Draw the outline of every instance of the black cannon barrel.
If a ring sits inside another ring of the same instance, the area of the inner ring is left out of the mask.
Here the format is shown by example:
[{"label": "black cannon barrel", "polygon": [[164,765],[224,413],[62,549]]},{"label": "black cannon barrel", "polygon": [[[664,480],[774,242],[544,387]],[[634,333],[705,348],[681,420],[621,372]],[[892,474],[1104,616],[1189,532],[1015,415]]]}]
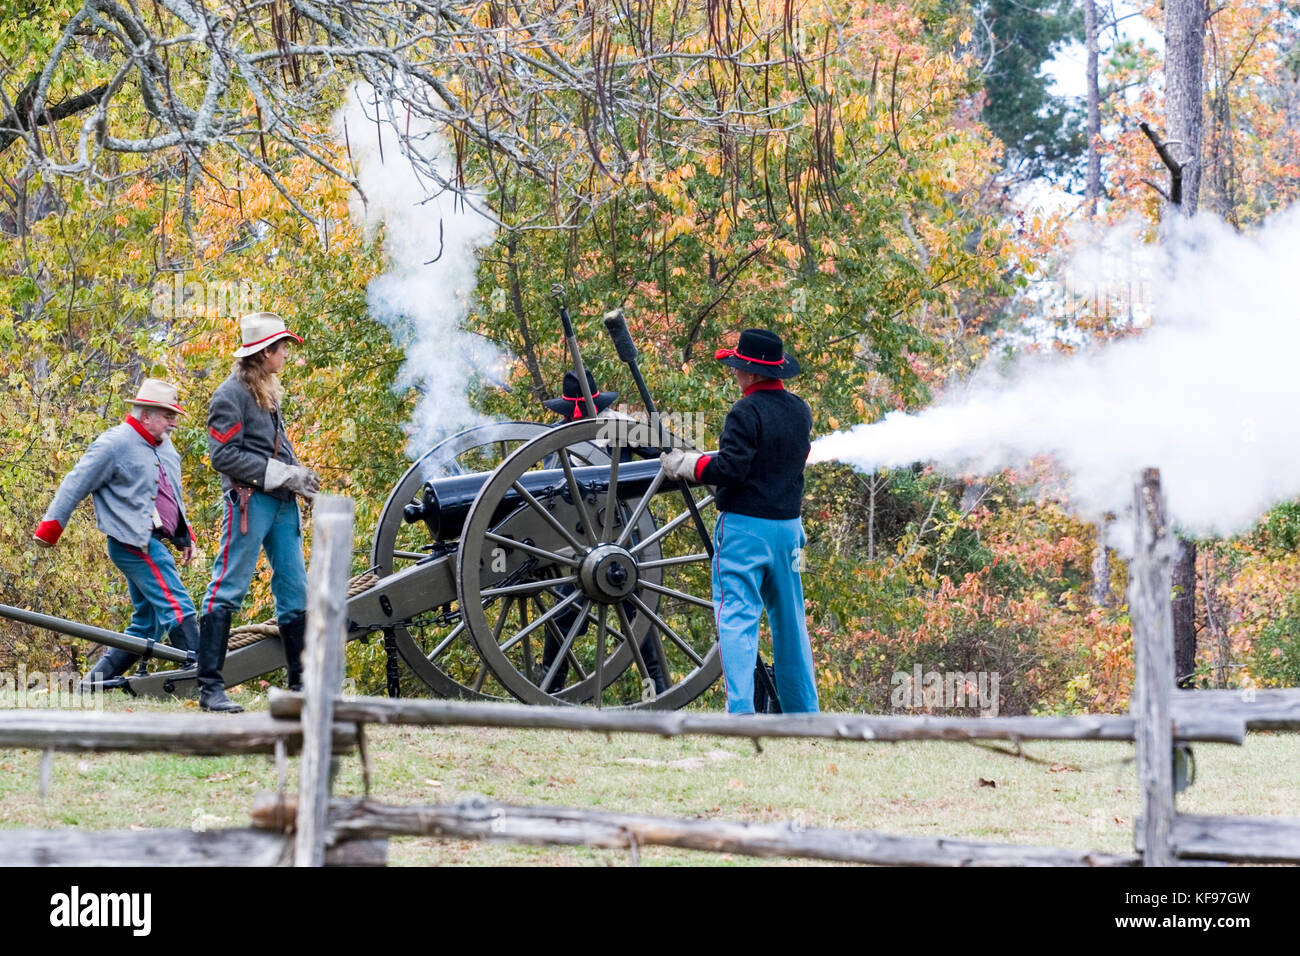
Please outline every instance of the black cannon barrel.
[{"label": "black cannon barrel", "polygon": [[193,663],[193,658],[185,652],[171,646],[148,641],[128,635],[54,616],[6,605],[0,603],[0,616],[26,624],[125,650],[138,655],[148,653],[153,657],[182,664]]},{"label": "black cannon barrel", "polygon": [[[475,497],[492,474],[488,472],[434,479],[425,483],[422,503],[408,505],[403,514],[408,522],[423,520],[437,540],[450,540],[459,537]],[[657,458],[620,463],[618,478],[618,496],[620,500],[637,499],[644,494],[660,471],[660,464]],[[563,468],[526,472],[518,483],[535,497],[543,497],[554,491],[567,497],[571,494]],[[594,465],[573,468],[574,477],[581,488],[605,488],[609,483],[610,465]],[[503,519],[526,501],[513,487],[503,497],[493,517],[493,524]]]}]

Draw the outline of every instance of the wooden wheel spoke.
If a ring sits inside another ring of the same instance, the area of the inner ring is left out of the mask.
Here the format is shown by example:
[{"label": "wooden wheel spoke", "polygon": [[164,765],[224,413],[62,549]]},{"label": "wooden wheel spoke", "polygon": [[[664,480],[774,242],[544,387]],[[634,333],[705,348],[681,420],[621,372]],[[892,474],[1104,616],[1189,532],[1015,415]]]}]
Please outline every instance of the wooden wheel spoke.
[{"label": "wooden wheel spoke", "polygon": [[591,544],[595,544],[599,540],[580,488],[575,477],[567,449],[561,448],[559,455],[560,462],[565,474],[567,483],[583,526],[585,535]]},{"label": "wooden wheel spoke", "polygon": [[[575,591],[541,615],[526,625],[512,637],[504,643],[499,645],[501,652],[507,651],[517,643],[550,620],[561,611],[582,597],[582,592],[575,590]],[[521,610],[523,605],[521,601]]]},{"label": "wooden wheel spoke", "polygon": [[621,534],[615,543],[619,546],[624,546],[632,535],[636,525],[647,508],[650,501],[658,491],[664,480],[664,474],[662,469],[654,478],[627,521]]},{"label": "wooden wheel spoke", "polygon": [[712,601],[703,599],[690,594],[667,587],[643,579],[638,582],[638,586],[666,596],[670,596],[711,610],[715,607]]},{"label": "wooden wheel spoke", "polygon": [[571,626],[568,632],[564,637],[552,663],[539,686],[542,691],[546,692],[565,660],[571,657],[571,647],[579,631],[585,623],[585,610],[592,603],[588,599]]},{"label": "wooden wheel spoke", "polygon": [[[642,680],[650,679],[648,667],[641,652],[639,645],[634,636],[625,638],[625,643],[631,653]],[[635,635],[623,605],[619,604],[614,605],[621,624],[625,628],[627,635]]]},{"label": "wooden wheel spoke", "polygon": [[465,630],[467,625],[463,618],[439,645],[428,655],[428,659],[432,662],[442,655],[451,645]]},{"label": "wooden wheel spoke", "polygon": [[[631,547],[630,552],[637,553],[664,537],[685,522],[691,519],[690,511],[685,511],[666,523],[649,536]],[[697,503],[697,510],[705,507],[714,500],[714,495],[708,495]]]},{"label": "wooden wheel spoke", "polygon": [[547,579],[500,587],[485,589],[479,592],[482,598],[490,597],[534,594],[564,584],[574,584],[577,580],[576,574],[555,579]]},{"label": "wooden wheel spoke", "polygon": [[709,555],[703,552],[687,555],[642,562],[638,562],[638,570],[644,570],[674,566],[710,560]]},{"label": "wooden wheel spoke", "polygon": [[512,487],[528,504],[543,519],[579,554],[585,553],[586,550],[546,507],[541,504],[519,481],[515,481]]},{"label": "wooden wheel spoke", "polygon": [[607,632],[607,607],[602,604],[597,623],[596,660],[596,688],[595,697],[597,709],[603,707],[604,669],[604,654]]},{"label": "wooden wheel spoke", "polygon": [[613,531],[616,526],[615,519],[619,504],[617,494],[619,471],[619,458],[618,449],[611,445],[610,450],[611,459],[610,470],[610,479],[606,502],[603,527],[600,539],[604,543],[612,540]]},{"label": "wooden wheel spoke", "polygon": [[575,568],[579,566],[579,562],[572,557],[524,543],[520,541],[489,531],[484,534],[484,539],[508,548],[516,548],[529,554],[557,563],[561,563]]},{"label": "wooden wheel spoke", "polygon": [[[644,602],[637,595],[632,595],[631,599],[637,606],[654,624],[698,666],[703,666],[703,658],[686,642]],[[663,653],[662,643],[656,638],[661,657]],[[663,657],[660,664],[666,668],[666,657]],[[668,673],[665,668],[665,681],[668,677]]]}]

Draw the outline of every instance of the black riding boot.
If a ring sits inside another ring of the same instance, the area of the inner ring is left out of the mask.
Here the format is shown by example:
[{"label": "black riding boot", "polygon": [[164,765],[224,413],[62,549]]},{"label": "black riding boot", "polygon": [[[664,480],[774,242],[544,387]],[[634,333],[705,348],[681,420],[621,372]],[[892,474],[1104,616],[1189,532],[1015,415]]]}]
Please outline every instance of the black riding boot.
[{"label": "black riding boot", "polygon": [[103,689],[102,683],[119,677],[136,657],[114,649],[109,649],[82,679],[78,686],[78,692],[83,693],[93,693]]},{"label": "black riding boot", "polygon": [[169,642],[178,649],[197,653],[200,641],[199,626],[195,615],[187,615],[169,631]]},{"label": "black riding boot", "polygon": [[280,623],[279,628],[287,664],[287,684],[290,691],[301,692],[303,688],[302,679],[302,655],[305,644],[305,627],[306,619],[304,615],[285,623]]},{"label": "black riding boot", "polygon": [[640,645],[641,652],[646,664],[647,673],[655,688],[656,696],[664,693],[667,689],[668,685],[659,663],[659,658],[655,651],[653,639],[647,636]]},{"label": "black riding boot", "polygon": [[226,608],[215,607],[202,617],[197,658],[197,679],[200,708],[206,711],[230,713],[238,713],[243,711],[242,707],[228,698],[225,692],[222,670],[224,666],[231,622],[230,613]]}]

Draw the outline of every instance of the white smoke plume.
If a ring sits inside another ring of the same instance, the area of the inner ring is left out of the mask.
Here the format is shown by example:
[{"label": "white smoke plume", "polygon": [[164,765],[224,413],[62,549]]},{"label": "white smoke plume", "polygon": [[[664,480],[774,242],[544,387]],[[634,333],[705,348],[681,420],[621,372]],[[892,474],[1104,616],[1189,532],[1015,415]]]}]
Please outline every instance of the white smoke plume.
[{"label": "white smoke plume", "polygon": [[[1159,467],[1173,521],[1192,534],[1229,534],[1247,530],[1267,508],[1300,492],[1300,209],[1275,216],[1254,234],[1241,234],[1208,217],[1175,228],[1161,247],[1119,240],[1115,231],[1074,259],[1074,279],[1086,286],[1107,286],[1107,278],[1130,273],[1133,260],[1146,260],[1154,325],[1131,337],[1070,355],[1020,355],[1005,375],[988,367],[925,411],[900,413],[816,440],[810,461],[842,460],[866,471],[927,461],[949,470],[988,473],[1049,454],[1069,475],[1071,504],[1084,518],[1131,509],[1134,481],[1142,467]],[[1116,547],[1130,546],[1122,526],[1111,537]]]},{"label": "white smoke plume", "polygon": [[[333,120],[336,141],[346,143],[366,200],[352,194],[350,212],[372,237],[381,222],[385,227],[383,243],[386,271],[367,285],[367,305],[370,316],[388,326],[406,357],[395,386],[400,389],[415,387],[421,394],[411,422],[407,426],[409,455],[416,457],[446,435],[486,420],[468,404],[467,391],[476,376],[498,379],[505,359],[490,343],[463,330],[462,322],[469,309],[476,284],[477,250],[492,242],[495,226],[456,194],[419,175],[401,150],[387,102],[376,103],[373,89],[359,84]],[[407,125],[404,107],[395,104],[391,109],[415,150],[436,163],[446,182],[453,176],[454,157],[442,133],[413,117]]]}]

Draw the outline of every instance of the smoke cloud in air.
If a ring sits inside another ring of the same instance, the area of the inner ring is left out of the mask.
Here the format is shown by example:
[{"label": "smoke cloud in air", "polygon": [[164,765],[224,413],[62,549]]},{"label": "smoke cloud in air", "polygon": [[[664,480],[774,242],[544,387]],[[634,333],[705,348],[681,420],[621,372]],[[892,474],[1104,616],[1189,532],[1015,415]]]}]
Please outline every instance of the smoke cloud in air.
[{"label": "smoke cloud in air", "polygon": [[[1143,467],[1159,467],[1173,521],[1192,534],[1229,534],[1246,530],[1272,505],[1300,494],[1300,267],[1300,208],[1273,217],[1256,234],[1240,234],[1210,217],[1179,225],[1159,248],[1128,239],[1118,229],[1090,244],[1074,259],[1072,280],[1084,289],[1107,286],[1139,261],[1149,281],[1153,325],[1130,338],[1070,355],[1021,355],[1002,373],[989,366],[927,410],[911,414],[896,412],[875,423],[826,436],[815,441],[810,461],[842,460],[866,471],[926,461],[954,471],[989,473],[1048,454],[1069,474],[1071,505],[1086,518],[1130,511],[1135,478]],[[1112,542],[1121,548],[1132,545],[1121,527]]]},{"label": "smoke cloud in air", "polygon": [[[373,89],[359,84],[333,121],[337,142],[346,142],[366,201],[353,194],[349,210],[371,237],[382,222],[385,227],[383,245],[387,269],[366,288],[369,315],[389,328],[406,357],[395,386],[417,388],[421,395],[408,429],[408,453],[415,457],[446,436],[486,420],[468,404],[467,391],[477,375],[498,381],[505,358],[484,339],[466,332],[462,326],[476,285],[477,251],[492,241],[495,225],[449,190],[419,174],[401,150],[387,102],[376,103]],[[408,126],[405,108],[393,103],[391,110],[414,149],[436,164],[445,182],[454,175],[454,155],[441,133],[412,116]]]}]

